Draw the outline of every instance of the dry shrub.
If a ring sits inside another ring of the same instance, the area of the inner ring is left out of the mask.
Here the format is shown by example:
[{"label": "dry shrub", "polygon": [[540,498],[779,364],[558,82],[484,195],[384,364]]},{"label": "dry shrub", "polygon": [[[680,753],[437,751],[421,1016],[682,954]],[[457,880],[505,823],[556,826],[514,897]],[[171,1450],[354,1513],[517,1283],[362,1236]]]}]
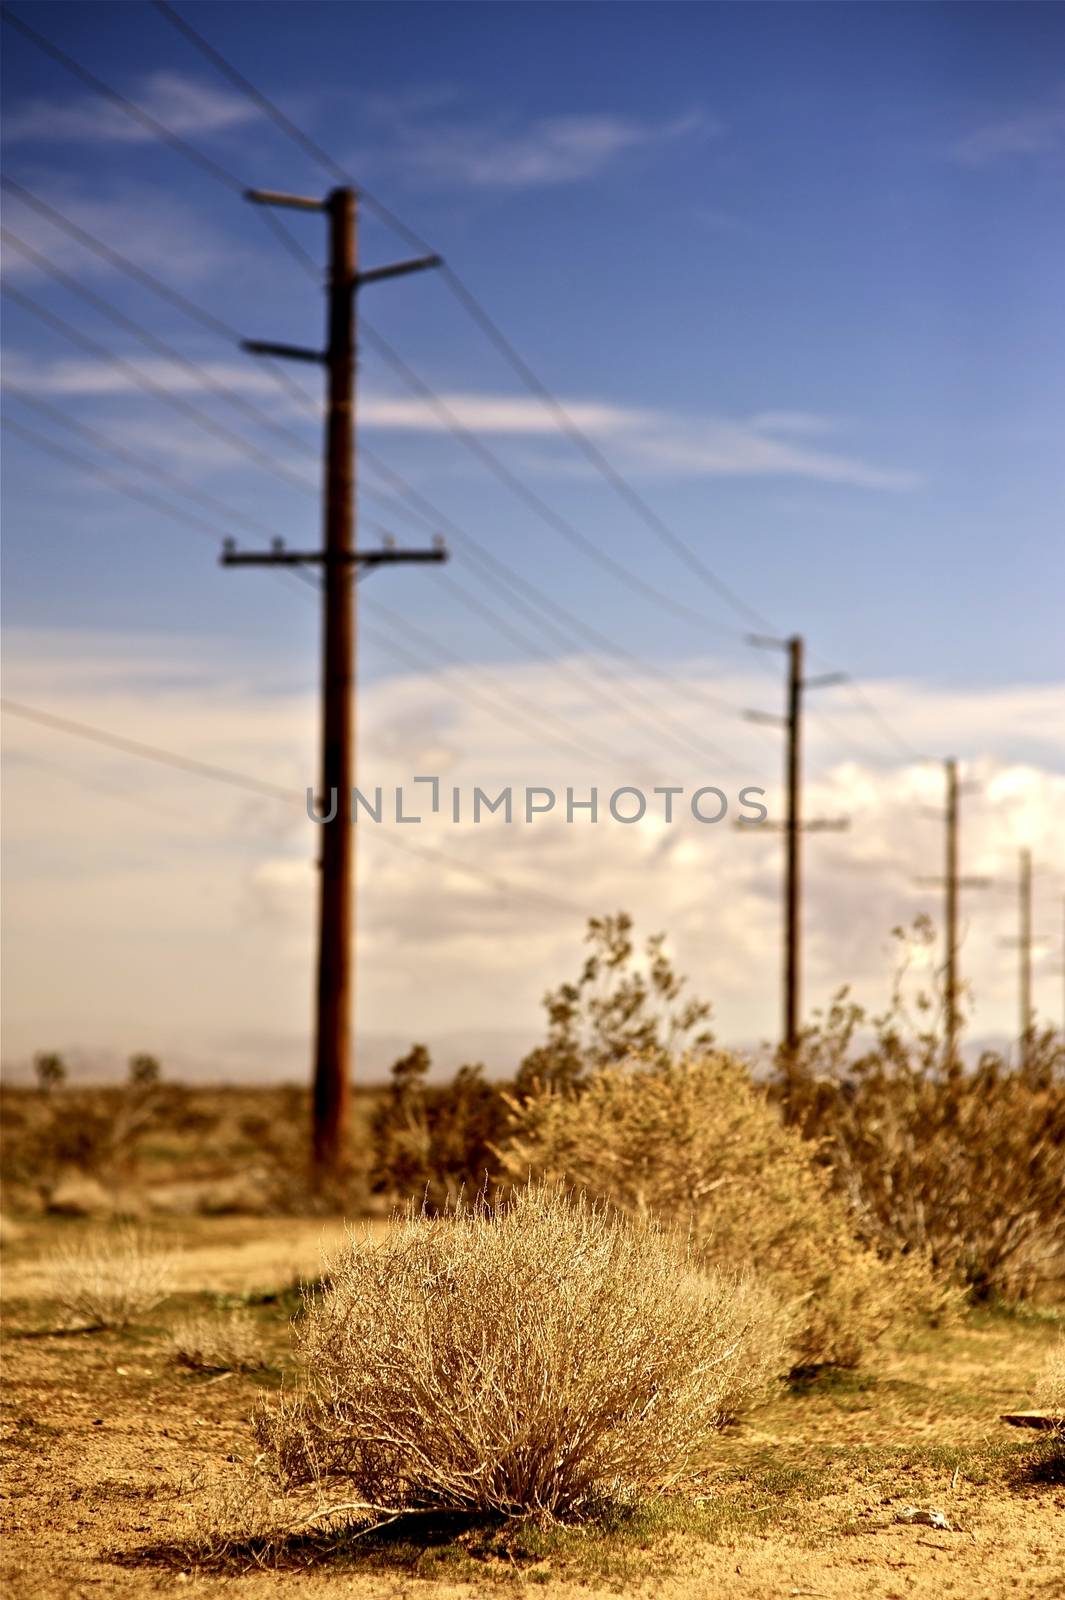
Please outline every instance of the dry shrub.
[{"label": "dry shrub", "polygon": [[505,1158],[512,1176],[563,1177],[635,1215],[654,1215],[690,1228],[700,1259],[713,1268],[748,1267],[776,1290],[795,1315],[790,1351],[793,1366],[855,1365],[872,1342],[908,1314],[944,1311],[944,1295],[919,1257],[885,1261],[855,1238],[845,1200],[832,1191],[828,1174],[812,1164],[810,1148],[782,1119],[736,1058],[718,1054],[663,1064],[658,1060],[605,1069],[589,1078],[578,1096],[544,1092],[514,1102],[514,1134]]},{"label": "dry shrub", "polygon": [[261,1369],[266,1364],[256,1323],[246,1312],[235,1311],[187,1317],[175,1325],[171,1332],[168,1345],[168,1357],[174,1364],[194,1371],[217,1372],[247,1372]]},{"label": "dry shrub", "polygon": [[495,1148],[505,1132],[507,1113],[501,1089],[484,1079],[482,1066],[461,1066],[448,1084],[427,1083],[431,1062],[427,1047],[417,1044],[391,1067],[389,1090],[376,1105],[370,1122],[373,1153],[371,1188],[400,1201],[417,1194],[431,1207],[452,1205],[464,1191],[475,1193],[497,1177],[498,1161]]},{"label": "dry shrub", "polygon": [[716,1430],[756,1398],[780,1363],[779,1316],[762,1291],[696,1271],[675,1237],[552,1186],[534,1184],[493,1208],[482,1200],[436,1217],[410,1212],[384,1240],[355,1239],[330,1266],[332,1289],[309,1299],[295,1335],[302,1376],[298,1390],[261,1411],[256,1432],[286,1488],[327,1485],[344,1508],[440,1510],[565,1519],[586,1517],[604,1499],[657,1490],[685,1474]]},{"label": "dry shrub", "polygon": [[56,1297],[66,1324],[94,1329],[123,1328],[158,1305],[172,1289],[172,1254],[162,1248],[150,1235],[133,1227],[125,1227],[60,1248],[52,1259]]},{"label": "dry shrub", "polygon": [[1056,1413],[1060,1420],[1061,1431],[1065,1432],[1065,1338],[1063,1338],[1048,1358],[1040,1375],[1034,1398],[1038,1407],[1052,1413]]},{"label": "dry shrub", "polygon": [[1024,1299],[1065,1274],[1065,1050],[1060,1037],[1048,1032],[1030,1039],[1023,1064],[987,1051],[972,1069],[945,1060],[937,1027],[915,1028],[910,1022],[897,985],[890,1012],[872,1021],[874,1040],[864,1051],[855,1048],[855,1034],[871,1020],[842,991],[825,1017],[807,1031],[798,1060],[787,1064],[780,1090],[786,1116],[809,1138],[818,1142],[838,1188],[849,1200],[863,1236],[876,1248],[924,1252],[939,1271],[967,1288],[975,1299]]}]

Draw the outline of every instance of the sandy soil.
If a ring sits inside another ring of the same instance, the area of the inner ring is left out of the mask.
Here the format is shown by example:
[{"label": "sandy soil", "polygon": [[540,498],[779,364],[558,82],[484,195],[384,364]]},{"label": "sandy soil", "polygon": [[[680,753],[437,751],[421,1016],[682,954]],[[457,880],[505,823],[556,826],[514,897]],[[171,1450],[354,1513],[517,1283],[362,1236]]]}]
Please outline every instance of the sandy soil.
[{"label": "sandy soil", "polygon": [[[676,1600],[826,1596],[842,1600],[1065,1595],[1065,1488],[1059,1472],[1031,1471],[1031,1443],[998,1423],[998,1412],[1024,1406],[1035,1369],[1059,1331],[1050,1319],[977,1319],[955,1334],[931,1336],[882,1357],[874,1377],[788,1394],[720,1444],[705,1483],[711,1522],[665,1524],[654,1536],[610,1541],[569,1533],[544,1561],[482,1554],[459,1541],[398,1545],[394,1555],[356,1544],[308,1570],[198,1571],[181,1549],[198,1478],[214,1480],[249,1448],[248,1420],[260,1379],[232,1374],[211,1378],[183,1373],[166,1361],[165,1329],[197,1290],[234,1296],[286,1287],[297,1273],[316,1275],[321,1249],[343,1235],[341,1225],[306,1219],[189,1219],[179,1240],[179,1298],[151,1315],[155,1326],[114,1333],[56,1335],[42,1250],[52,1235],[30,1226],[6,1253],[3,1492],[5,1593],[13,1599],[152,1594],[327,1597],[482,1596],[535,1588],[553,1600],[630,1592]],[[904,1505],[940,1506],[960,1531],[947,1533],[894,1521]],[[262,1304],[255,1313],[278,1363],[288,1345],[284,1308]]]}]

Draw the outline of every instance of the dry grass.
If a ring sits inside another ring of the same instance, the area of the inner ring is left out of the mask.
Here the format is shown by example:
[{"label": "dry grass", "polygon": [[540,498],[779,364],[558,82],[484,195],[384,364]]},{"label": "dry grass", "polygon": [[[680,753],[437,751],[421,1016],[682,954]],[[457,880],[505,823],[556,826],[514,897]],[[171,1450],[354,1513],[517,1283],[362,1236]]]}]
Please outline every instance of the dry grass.
[{"label": "dry grass", "polygon": [[255,1320],[247,1312],[231,1311],[211,1315],[203,1314],[182,1319],[171,1331],[168,1349],[169,1359],[173,1364],[193,1371],[212,1372],[248,1372],[260,1370],[267,1364]]},{"label": "dry grass", "polygon": [[51,1264],[55,1298],[64,1321],[68,1326],[95,1329],[124,1328],[159,1305],[171,1290],[173,1279],[173,1256],[146,1232],[126,1226],[57,1249]]},{"label": "dry grass", "polygon": [[640,1062],[595,1073],[577,1096],[540,1092],[514,1104],[515,1133],[505,1159],[515,1179],[531,1173],[566,1179],[636,1215],[655,1215],[692,1229],[694,1243],[706,1265],[727,1269],[743,1263],[774,1287],[795,1314],[790,1360],[794,1366],[854,1365],[887,1329],[918,1312],[945,1313],[950,1299],[917,1255],[885,1261],[855,1238],[846,1201],[832,1190],[829,1175],[811,1162],[811,1149],[752,1084],[743,1064],[722,1053],[679,1062]]},{"label": "dry grass", "polygon": [[[4,1591],[13,1600],[53,1600],[99,1592],[140,1600],[169,1592],[263,1600],[289,1590],[309,1600],[463,1600],[529,1591],[557,1599],[651,1592],[660,1600],[772,1600],[802,1592],[866,1600],[944,1600],[979,1595],[987,1600],[1047,1600],[1061,1591],[1065,1482],[1049,1436],[1005,1427],[999,1414],[1032,1406],[1040,1370],[1062,1335],[1060,1314],[979,1309],[948,1329],[925,1330],[879,1346],[876,1373],[832,1373],[775,1388],[752,1419],[715,1437],[695,1494],[676,1492],[591,1522],[538,1528],[527,1520],[418,1515],[373,1528],[371,1517],[341,1514],[296,1526],[320,1504],[314,1486],[292,1497],[267,1481],[247,1486],[240,1463],[257,1453],[247,1425],[260,1379],[237,1373],[222,1383],[195,1381],[166,1360],[165,1311],[122,1333],[50,1340],[39,1332],[54,1311],[50,1287],[34,1264],[80,1225],[29,1219],[5,1256]],[[306,1257],[305,1276],[315,1270],[317,1225],[300,1218],[262,1224],[230,1218],[189,1217],[162,1224],[176,1250],[184,1306],[213,1311],[220,1282],[238,1292],[251,1239],[257,1240],[256,1284],[269,1251],[283,1283],[291,1261]],[[288,1298],[275,1297],[254,1312],[270,1352],[290,1339]],[[898,1508],[941,1507],[961,1534],[895,1524]]]},{"label": "dry grass", "polygon": [[499,1209],[478,1203],[437,1218],[409,1214],[382,1243],[356,1239],[330,1266],[331,1290],[310,1299],[297,1329],[301,1387],[261,1413],[257,1433],[285,1485],[316,1485],[342,1507],[473,1512],[550,1519],[582,1518],[604,1501],[659,1490],[686,1474],[716,1430],[760,1396],[781,1360],[781,1320],[761,1291],[696,1271],[672,1237],[551,1186],[520,1189]]}]

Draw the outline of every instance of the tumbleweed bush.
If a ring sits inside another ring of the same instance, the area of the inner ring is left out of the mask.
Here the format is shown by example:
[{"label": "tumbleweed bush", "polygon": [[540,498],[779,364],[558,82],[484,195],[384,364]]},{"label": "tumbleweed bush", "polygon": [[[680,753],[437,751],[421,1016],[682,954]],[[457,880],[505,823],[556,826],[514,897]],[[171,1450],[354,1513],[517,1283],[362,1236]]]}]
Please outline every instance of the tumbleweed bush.
[{"label": "tumbleweed bush", "polygon": [[719,1053],[668,1062],[640,1060],[595,1072],[577,1095],[543,1091],[513,1102],[513,1134],[504,1159],[514,1180],[531,1175],[569,1181],[635,1215],[657,1216],[691,1230],[694,1248],[706,1266],[723,1270],[747,1264],[793,1311],[790,1366],[855,1365],[882,1334],[915,1313],[944,1313],[950,1301],[919,1253],[885,1260],[856,1237],[845,1198],[833,1191],[829,1174],[814,1163],[810,1145],[788,1127],[738,1059]]},{"label": "tumbleweed bush", "polygon": [[258,1437],[286,1488],[312,1484],[349,1508],[430,1509],[578,1520],[606,1501],[661,1490],[697,1464],[714,1432],[754,1401],[780,1366],[781,1320],[774,1301],[753,1285],[700,1272],[687,1255],[684,1239],[552,1185],[534,1184],[517,1190],[501,1204],[465,1203],[438,1217],[409,1212],[383,1240],[353,1239],[329,1268],[331,1289],[308,1298],[295,1335],[301,1376],[298,1388],[260,1410]]},{"label": "tumbleweed bush", "polygon": [[94,1329],[123,1328],[156,1307],[170,1292],[173,1280],[172,1255],[148,1234],[134,1227],[123,1227],[59,1248],[51,1261],[55,1296],[66,1324]]},{"label": "tumbleweed bush", "polygon": [[169,1359],[173,1364],[191,1371],[214,1372],[248,1372],[260,1369],[266,1364],[261,1341],[255,1321],[247,1312],[230,1311],[223,1313],[193,1315],[182,1319],[171,1330],[168,1345]]}]

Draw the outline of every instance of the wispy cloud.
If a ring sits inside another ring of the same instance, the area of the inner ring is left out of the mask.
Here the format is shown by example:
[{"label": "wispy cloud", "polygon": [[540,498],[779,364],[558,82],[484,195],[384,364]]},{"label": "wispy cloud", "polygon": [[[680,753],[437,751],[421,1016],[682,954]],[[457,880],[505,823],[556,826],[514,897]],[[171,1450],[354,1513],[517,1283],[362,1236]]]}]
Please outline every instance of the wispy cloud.
[{"label": "wispy cloud", "polygon": [[[146,185],[123,184],[115,193],[92,198],[69,187],[47,188],[40,197],[75,225],[98,239],[120,241],[123,253],[132,256],[140,266],[163,273],[170,282],[194,283],[233,263],[238,251],[193,207],[171,192],[164,194]],[[4,222],[41,255],[62,264],[64,270],[80,278],[115,272],[98,255],[81,245],[13,194],[4,194]],[[4,275],[24,281],[43,276],[41,269],[12,249],[4,255]]]},{"label": "wispy cloud", "polygon": [[715,131],[715,125],[699,111],[663,122],[651,122],[609,113],[582,113],[539,118],[520,130],[489,123],[460,125],[453,123],[399,127],[399,162],[413,178],[436,184],[489,189],[516,189],[577,183],[603,174],[624,156]]},{"label": "wispy cloud", "polygon": [[[153,137],[151,131],[99,96],[88,95],[74,100],[33,99],[11,109],[4,123],[4,137],[7,142],[43,141],[87,141],[95,143],[142,143]],[[246,124],[260,116],[255,107],[243,97],[178,73],[162,70],[149,74],[130,91],[132,100],[177,134],[211,134]]]},{"label": "wispy cloud", "polygon": [[[872,463],[816,442],[837,431],[832,419],[802,412],[768,410],[746,418],[678,413],[591,400],[563,400],[571,419],[596,442],[613,445],[631,466],[658,477],[791,477],[879,490],[907,490],[920,482],[915,473]],[[540,442],[557,438],[556,421],[535,399],[503,394],[447,391],[441,397],[454,420],[463,428],[482,435]],[[30,361],[12,354],[8,361],[8,381],[31,392],[65,397],[112,398],[140,392],[128,374],[113,365],[93,360]],[[428,436],[447,432],[447,421],[425,400],[368,390],[359,405],[362,425],[383,431]],[[212,377],[233,390],[279,402],[269,376],[252,363],[204,362]],[[130,363],[155,383],[183,393],[197,393],[199,386],[193,373],[160,359],[132,359]],[[557,457],[541,452],[534,470],[548,474],[565,471],[570,458],[560,443]]]},{"label": "wispy cloud", "polygon": [[[566,400],[566,411],[582,430],[597,440],[615,442],[628,460],[657,475],[692,477],[744,477],[789,476],[884,490],[915,488],[919,480],[912,472],[878,466],[849,455],[811,446],[806,440],[834,432],[832,420],[805,413],[769,411],[747,418],[688,415],[646,408],[633,408],[592,401]],[[452,393],[442,397],[453,416],[466,428],[480,433],[536,439],[553,435],[556,423],[535,400],[486,394]],[[365,425],[390,430],[435,433],[447,424],[428,403],[417,399],[369,396],[360,409]]]},{"label": "wispy cloud", "polygon": [[1028,109],[1013,116],[988,122],[967,132],[951,146],[950,153],[953,159],[964,165],[980,167],[1015,158],[1030,158],[1065,150],[1065,93],[1061,93],[1053,104]]}]

